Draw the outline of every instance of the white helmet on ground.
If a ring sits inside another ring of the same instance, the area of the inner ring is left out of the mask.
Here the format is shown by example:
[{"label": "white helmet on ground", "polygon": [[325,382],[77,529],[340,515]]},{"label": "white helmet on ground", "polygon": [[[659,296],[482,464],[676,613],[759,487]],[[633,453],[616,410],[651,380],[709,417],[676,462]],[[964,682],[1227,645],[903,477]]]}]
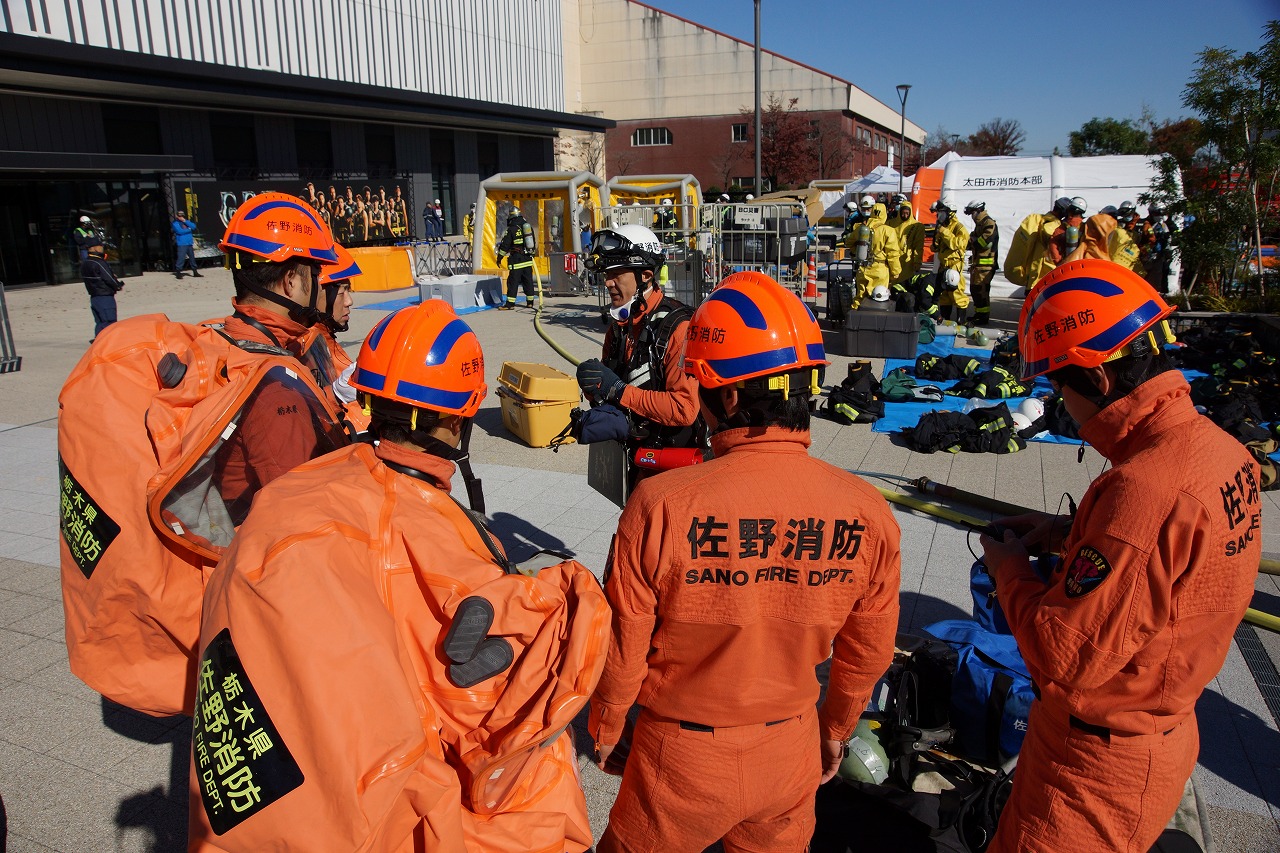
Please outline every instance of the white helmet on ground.
[{"label": "white helmet on ground", "polygon": [[1018,406],[1017,412],[1023,415],[1033,422],[1044,416],[1045,408],[1043,401],[1039,398],[1029,397]]},{"label": "white helmet on ground", "polygon": [[1032,422],[1027,416],[1018,411],[1011,414],[1011,418],[1014,430],[1019,433],[1031,426]]},{"label": "white helmet on ground", "polygon": [[889,289],[883,285],[877,285],[872,291],[872,300],[878,302],[887,302],[890,297]]}]

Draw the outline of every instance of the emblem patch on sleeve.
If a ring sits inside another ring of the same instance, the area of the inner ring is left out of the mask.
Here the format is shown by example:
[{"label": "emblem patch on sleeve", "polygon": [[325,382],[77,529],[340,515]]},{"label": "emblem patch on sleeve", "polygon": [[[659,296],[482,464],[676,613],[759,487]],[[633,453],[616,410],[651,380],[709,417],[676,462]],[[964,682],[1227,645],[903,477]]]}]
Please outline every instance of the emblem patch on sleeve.
[{"label": "emblem patch on sleeve", "polygon": [[1082,597],[1097,588],[1111,572],[1112,568],[1106,558],[1097,550],[1089,546],[1082,546],[1068,567],[1065,578],[1066,597],[1073,598]]},{"label": "emblem patch on sleeve", "polygon": [[221,835],[301,785],[305,779],[246,673],[228,630],[224,628],[207,646],[201,659],[196,706],[193,721],[193,756],[204,808],[214,834]]}]

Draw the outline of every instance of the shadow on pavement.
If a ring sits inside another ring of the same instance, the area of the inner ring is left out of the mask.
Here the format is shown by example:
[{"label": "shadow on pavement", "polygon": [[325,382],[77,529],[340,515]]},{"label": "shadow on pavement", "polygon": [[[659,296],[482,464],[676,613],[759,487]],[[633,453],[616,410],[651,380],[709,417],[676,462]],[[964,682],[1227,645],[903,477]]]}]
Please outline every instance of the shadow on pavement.
[{"label": "shadow on pavement", "polygon": [[103,722],[111,730],[129,739],[144,743],[167,745],[170,749],[170,770],[167,790],[158,785],[150,790],[136,793],[121,801],[117,810],[115,822],[119,829],[142,829],[151,835],[145,848],[153,853],[180,853],[187,849],[187,819],[191,725],[188,717],[156,718],[131,710],[102,697]]}]

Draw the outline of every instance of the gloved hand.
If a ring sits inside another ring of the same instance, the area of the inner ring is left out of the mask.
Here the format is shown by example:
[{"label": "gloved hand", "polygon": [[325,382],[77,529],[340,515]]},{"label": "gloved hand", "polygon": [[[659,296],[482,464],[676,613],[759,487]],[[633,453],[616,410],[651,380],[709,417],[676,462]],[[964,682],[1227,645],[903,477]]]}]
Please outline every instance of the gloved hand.
[{"label": "gloved hand", "polygon": [[614,372],[598,359],[588,359],[578,365],[576,375],[581,389],[591,400],[597,403],[618,402],[627,384]]},{"label": "gloved hand", "polygon": [[335,395],[340,402],[347,404],[355,401],[357,394],[356,389],[349,384],[357,364],[353,363],[342,371],[340,375],[332,384],[332,389]]}]

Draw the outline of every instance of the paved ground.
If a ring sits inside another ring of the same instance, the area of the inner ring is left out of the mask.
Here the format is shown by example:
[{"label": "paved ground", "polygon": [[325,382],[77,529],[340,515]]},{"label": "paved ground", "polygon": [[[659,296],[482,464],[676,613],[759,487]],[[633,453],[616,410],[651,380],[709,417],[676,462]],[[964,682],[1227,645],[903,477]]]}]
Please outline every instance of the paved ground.
[{"label": "paved ground", "polygon": [[[58,389],[92,337],[87,297],[79,284],[9,292],[9,308],[23,369],[0,377],[0,791],[8,811],[11,851],[184,850],[189,725],[185,719],[156,720],[106,704],[68,672],[57,571],[55,441]],[[483,312],[467,317],[486,349],[490,395],[481,411],[473,447],[496,530],[517,559],[543,547],[567,548],[594,571],[601,572],[618,511],[585,485],[586,449],[568,446],[559,453],[525,447],[504,430],[493,389],[503,361],[533,361],[568,368],[533,332],[530,311]],[[1198,704],[1202,747],[1195,778],[1208,804],[1217,849],[1234,853],[1264,853],[1280,847],[1280,734],[1238,647],[1234,644],[1222,671]],[[843,427],[816,419],[813,434],[813,453],[842,467],[942,482],[1038,509],[1056,510],[1065,491],[1078,498],[1102,468],[1102,458],[1090,449],[1077,464],[1075,447],[1034,443],[1014,456],[914,454],[864,426]],[[913,513],[895,510],[903,531],[902,628],[969,613],[970,539],[962,530]],[[121,317],[161,311],[178,320],[195,321],[225,314],[231,289],[228,273],[214,269],[198,280],[151,274],[130,280],[120,299]],[[602,330],[591,299],[549,299],[545,325],[558,343],[581,358],[598,353]],[[617,784],[583,759],[583,778],[597,834],[603,828]],[[1266,494],[1263,548],[1272,559],[1280,553],[1280,509],[1275,492]],[[352,352],[382,311],[356,310],[350,332],[339,337]],[[1259,580],[1259,605],[1280,612],[1280,588],[1272,577]],[[1280,646],[1271,634],[1260,638],[1273,660],[1280,660]],[[999,299],[995,316],[1012,318],[1016,304]],[[843,376],[847,359],[837,358],[829,376]],[[363,293],[359,305],[387,298]]]}]

